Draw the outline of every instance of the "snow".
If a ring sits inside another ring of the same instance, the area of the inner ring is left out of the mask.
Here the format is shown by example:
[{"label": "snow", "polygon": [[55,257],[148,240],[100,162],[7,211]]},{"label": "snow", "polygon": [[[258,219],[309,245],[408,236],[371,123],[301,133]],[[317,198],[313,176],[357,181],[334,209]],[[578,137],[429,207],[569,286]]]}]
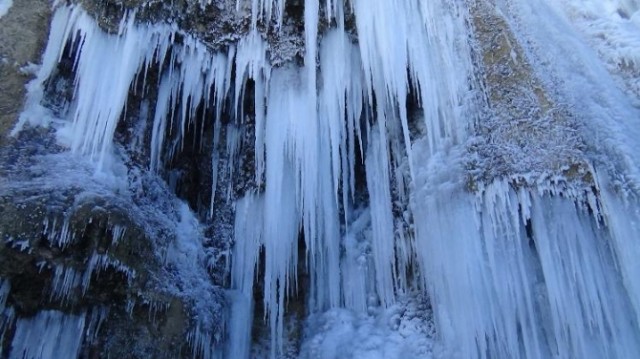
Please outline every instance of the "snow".
[{"label": "snow", "polygon": [[610,0],[599,2],[591,1],[585,4],[577,1],[563,1],[551,3],[555,12],[566,19],[571,25],[598,54],[605,66],[620,83],[619,85],[630,97],[634,97],[635,106],[640,105],[640,83],[637,79],[637,73],[640,68],[640,56],[637,49],[640,44],[640,6],[637,1],[629,0]]},{"label": "snow", "polygon": [[370,308],[369,314],[350,311],[346,309],[335,308],[323,313],[312,315],[307,321],[307,339],[303,345],[299,359],[336,359],[343,358],[366,359],[398,359],[402,358],[429,359],[434,358],[433,327],[429,322],[431,313],[424,303],[425,298],[411,296],[400,299],[399,303],[383,310],[376,308]]},{"label": "snow", "polygon": [[7,14],[9,10],[13,5],[13,0],[0,0],[0,18],[1,18]]}]

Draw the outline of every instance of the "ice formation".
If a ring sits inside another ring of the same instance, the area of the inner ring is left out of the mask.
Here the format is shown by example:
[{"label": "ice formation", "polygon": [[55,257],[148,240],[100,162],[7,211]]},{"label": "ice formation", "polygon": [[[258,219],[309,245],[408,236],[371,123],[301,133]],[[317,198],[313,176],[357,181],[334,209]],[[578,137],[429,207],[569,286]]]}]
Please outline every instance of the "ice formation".
[{"label": "ice formation", "polygon": [[[224,52],[211,53],[202,42],[170,25],[141,25],[131,13],[122,22],[117,34],[107,34],[78,6],[61,6],[57,9],[40,73],[30,86],[30,104],[18,128],[28,123],[56,126],[60,141],[77,154],[92,159],[101,171],[109,167],[115,128],[126,108],[129,90],[154,67],[160,70],[151,130],[149,170],[158,172],[184,145],[187,129],[205,123],[197,115],[200,104],[212,111],[216,146],[224,125],[231,174],[239,150],[238,124],[254,118],[255,183],[265,186],[235,201],[235,243],[231,263],[230,315],[226,358],[250,357],[255,306],[254,281],[262,282],[261,304],[270,332],[270,358],[283,353],[286,306],[301,285],[305,285],[307,310],[321,318],[309,324],[303,351],[309,358],[338,358],[328,349],[346,345],[339,333],[359,341],[365,336],[397,338],[394,325],[377,323],[371,313],[398,307],[399,299],[415,291],[427,293],[433,308],[439,352],[426,343],[422,351],[411,349],[413,357],[506,358],[640,358],[640,305],[638,223],[638,125],[631,120],[640,114],[627,95],[637,83],[618,84],[590,47],[598,35],[578,33],[571,27],[576,1],[498,1],[519,37],[531,39],[530,57],[550,56],[556,69],[546,81],[563,83],[559,90],[584,118],[588,145],[593,179],[592,186],[558,186],[556,182],[516,181],[514,177],[498,178],[469,191],[465,169],[478,104],[474,99],[481,87],[475,78],[467,25],[468,10],[462,2],[442,0],[327,1],[323,12],[318,0],[304,1],[305,65],[272,68],[267,60],[268,47],[257,27],[259,21],[276,18],[275,27],[282,26],[286,1],[252,0],[252,29]],[[75,83],[66,121],[46,121],[38,107],[44,81],[52,74],[68,43],[78,47],[73,55]],[[598,49],[607,63],[637,66],[638,3],[607,1],[608,17],[597,18],[605,30],[615,18],[621,50],[613,55]],[[14,348],[31,358],[53,353],[77,354],[77,342],[57,347],[48,342],[25,348],[22,337],[29,328],[59,328],[61,339],[75,338],[83,318],[42,311],[34,320],[19,322]],[[199,249],[185,238],[196,236],[193,213],[185,206],[180,209],[179,232],[183,234],[167,258],[182,264]],[[409,352],[400,345],[373,343],[371,348],[352,349],[351,357],[401,358]],[[53,295],[61,297],[88,276],[58,267]],[[216,356],[210,337],[196,329],[188,338],[205,358]],[[219,152],[212,155],[213,195],[218,189]],[[95,254],[87,271],[117,265]],[[347,13],[353,13],[358,42],[353,42],[345,24]],[[243,113],[251,79],[255,113]],[[67,241],[65,229],[53,224],[63,243]],[[366,200],[358,199],[360,181],[365,183]],[[552,34],[563,34],[552,46],[545,44]],[[321,20],[335,25],[319,34]],[[309,283],[300,283],[301,269],[309,274]],[[577,22],[579,30],[596,31]],[[610,41],[596,46],[618,46]],[[215,216],[212,197],[210,215]]]},{"label": "ice formation", "polygon": [[106,312],[99,310],[94,313],[83,313],[76,315],[69,315],[56,311],[41,311],[35,317],[28,319],[20,319],[17,323],[11,350],[8,357],[12,359],[65,358],[75,358],[79,356],[82,342],[87,335],[89,341],[96,338],[91,338],[98,331]]},{"label": "ice formation", "polygon": [[6,15],[11,7],[13,6],[13,0],[0,0],[0,18]]}]

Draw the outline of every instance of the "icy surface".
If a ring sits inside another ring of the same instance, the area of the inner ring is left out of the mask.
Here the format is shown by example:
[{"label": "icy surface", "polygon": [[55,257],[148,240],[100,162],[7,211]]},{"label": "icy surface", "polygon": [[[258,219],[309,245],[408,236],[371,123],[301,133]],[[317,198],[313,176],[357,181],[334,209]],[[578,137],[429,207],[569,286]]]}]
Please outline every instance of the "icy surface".
[{"label": "icy surface", "polygon": [[13,0],[0,0],[0,18],[6,15],[11,7],[13,6]]},{"label": "icy surface", "polygon": [[[640,168],[637,159],[640,143],[636,140],[640,134],[636,119],[640,112],[637,106],[637,96],[627,91],[620,79],[626,77],[623,63],[633,63],[634,52],[624,50],[635,42],[640,31],[631,21],[621,17],[613,8],[624,9],[627,3],[633,9],[634,2],[614,1],[597,2],[588,1],[584,7],[580,1],[542,1],[537,5],[524,1],[502,1],[498,2],[519,40],[526,48],[540,77],[558,92],[559,99],[571,105],[573,110],[583,123],[581,130],[589,146],[594,165],[628,186],[636,187],[640,180],[639,174]],[[604,39],[596,34],[605,32]],[[555,39],[552,44],[549,38]]]},{"label": "icy surface", "polygon": [[599,2],[591,1],[586,3],[575,1],[569,1],[549,2],[555,12],[571,23],[571,27],[575,29],[582,35],[584,40],[596,51],[606,67],[620,83],[622,89],[632,98],[635,106],[640,106],[640,82],[637,77],[640,72],[640,55],[637,50],[640,45],[640,3],[634,0],[611,0]]},{"label": "icy surface", "polygon": [[58,311],[46,310],[37,313],[33,318],[21,319],[17,321],[16,329],[8,358],[15,359],[65,358],[76,358],[80,353],[81,345],[85,337],[92,337],[103,320],[104,312],[98,310],[92,314],[83,313],[76,315],[68,315]]},{"label": "icy surface", "polygon": [[371,307],[368,313],[360,313],[338,308],[332,309],[321,314],[312,315],[308,320],[307,329],[308,338],[303,345],[299,358],[304,359],[336,359],[343,358],[366,359],[398,359],[402,358],[425,359],[433,359],[433,341],[434,329],[431,320],[431,312],[424,302],[425,297],[411,297],[400,298],[398,303],[388,308],[382,309]]}]

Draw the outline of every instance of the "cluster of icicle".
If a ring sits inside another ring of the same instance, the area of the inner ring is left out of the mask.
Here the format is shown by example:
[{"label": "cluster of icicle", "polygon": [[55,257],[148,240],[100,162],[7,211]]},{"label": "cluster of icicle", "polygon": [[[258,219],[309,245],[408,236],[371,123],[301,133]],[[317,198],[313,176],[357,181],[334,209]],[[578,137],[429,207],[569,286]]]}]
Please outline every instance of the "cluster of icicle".
[{"label": "cluster of icicle", "polygon": [[[271,332],[271,357],[282,352],[284,311],[288,295],[297,289],[300,238],[302,234],[309,276],[308,310],[315,312],[338,306],[365,313],[373,295],[381,306],[393,305],[397,295],[414,287],[428,292],[434,307],[440,339],[449,356],[465,358],[640,357],[640,267],[635,263],[640,253],[640,245],[634,242],[638,213],[601,185],[602,198],[569,198],[543,190],[515,189],[504,179],[488,185],[476,194],[465,192],[463,165],[466,139],[471,135],[473,70],[467,36],[465,9],[459,1],[381,0],[326,1],[326,19],[320,19],[319,0],[305,0],[304,16],[306,49],[303,67],[272,68],[267,60],[268,47],[256,27],[259,20],[275,18],[282,24],[285,0],[254,0],[251,30],[226,52],[212,53],[200,41],[170,25],[138,25],[132,15],[124,19],[117,34],[106,34],[79,6],[57,8],[42,69],[32,93],[50,76],[67,43],[81,44],[75,56],[75,88],[68,121],[58,132],[73,151],[96,160],[99,166],[111,155],[113,136],[133,84],[153,66],[161,68],[151,134],[150,170],[161,171],[164,161],[182,147],[187,128],[204,123],[195,116],[200,103],[215,112],[215,141],[220,141],[221,116],[233,117],[231,127],[246,120],[241,108],[248,80],[255,82],[255,124],[255,181],[265,189],[236,200],[235,246],[231,272],[233,297],[227,358],[249,358],[253,312],[253,285],[256,275],[264,284],[264,305]],[[354,201],[357,158],[363,158],[369,203],[365,205]],[[422,138],[411,139],[408,97],[415,98],[420,108]],[[358,42],[353,44],[345,28],[345,12],[354,13]],[[414,224],[407,228],[394,214],[394,202],[409,204],[404,220]],[[197,346],[209,346],[212,342],[195,332],[189,339]],[[167,144],[167,128],[178,128],[175,142]],[[319,21],[336,24],[319,36]],[[215,194],[218,157],[215,153],[212,159]]]},{"label": "cluster of icicle", "polygon": [[7,353],[9,359],[55,358],[53,357],[76,358],[81,354],[82,343],[93,343],[108,312],[105,308],[97,308],[89,312],[83,312],[75,314],[67,314],[53,310],[44,310],[39,312],[31,318],[16,319],[14,308],[6,306],[11,286],[8,280],[0,280],[0,340],[4,340],[7,331],[16,321],[11,348]]}]

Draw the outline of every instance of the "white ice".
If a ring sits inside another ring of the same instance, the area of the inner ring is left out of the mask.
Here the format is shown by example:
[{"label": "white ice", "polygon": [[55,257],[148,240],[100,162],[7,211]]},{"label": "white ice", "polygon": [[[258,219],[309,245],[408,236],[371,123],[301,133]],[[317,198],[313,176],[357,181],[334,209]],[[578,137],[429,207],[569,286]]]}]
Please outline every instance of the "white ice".
[{"label": "white ice", "polygon": [[13,0],[0,0],[0,18],[1,18],[7,14],[9,10],[13,5]]},{"label": "white ice", "polygon": [[77,358],[80,353],[81,346],[83,339],[86,319],[84,313],[77,315],[67,315],[61,312],[55,311],[43,311],[36,314],[33,318],[19,319],[16,325],[16,329],[11,346],[9,358],[14,359],[68,358]]}]

